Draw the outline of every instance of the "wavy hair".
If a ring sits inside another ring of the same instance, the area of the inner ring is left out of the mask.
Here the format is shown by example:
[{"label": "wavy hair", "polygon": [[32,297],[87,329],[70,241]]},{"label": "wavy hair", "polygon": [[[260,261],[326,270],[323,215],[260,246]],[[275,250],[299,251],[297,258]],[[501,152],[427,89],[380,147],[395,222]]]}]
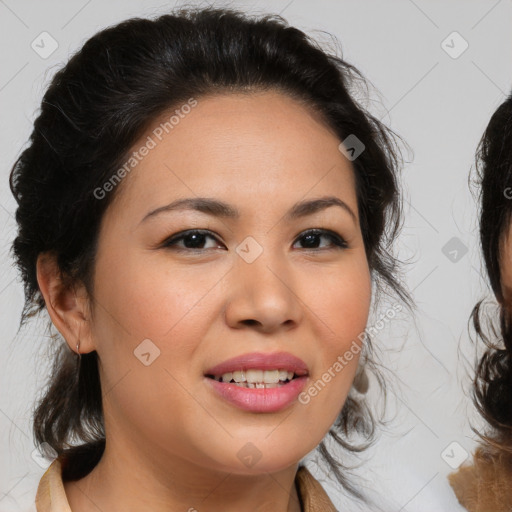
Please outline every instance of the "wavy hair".
[{"label": "wavy hair", "polygon": [[[54,252],[61,274],[70,284],[80,282],[93,297],[93,274],[100,222],[117,189],[98,201],[93,190],[105,183],[126,159],[132,146],[158,116],[192,98],[219,93],[277,90],[302,102],[320,114],[341,140],[354,133],[366,148],[353,163],[362,234],[373,282],[380,283],[377,291],[393,292],[406,304],[413,302],[397,277],[399,265],[391,248],[401,226],[401,200],[398,183],[402,161],[397,136],[351,97],[367,83],[359,72],[334,52],[329,53],[305,33],[293,27],[278,15],[253,16],[230,9],[182,9],[151,19],[133,18],[98,32],[85,43],[54,76],[43,97],[30,139],[11,171],[10,186],[17,203],[16,218],[19,230],[11,248],[24,282],[25,303],[20,324],[44,309],[45,303],[38,286],[35,267],[39,253]],[[85,476],[101,458],[105,444],[101,389],[96,351],[83,355],[77,371],[76,354],[64,344],[55,342],[54,365],[46,391],[34,412],[33,431],[39,447],[46,443],[63,459],[63,479],[74,480]],[[351,444],[350,438],[356,431],[370,442],[376,423],[364,397],[365,381],[360,375],[329,434],[343,448],[356,452],[365,446]],[[321,442],[320,451],[340,484],[355,495],[361,494],[345,477],[343,467]],[[365,359],[372,366],[369,347]]]},{"label": "wavy hair", "polygon": [[474,377],[473,396],[477,409],[490,426],[490,431],[479,434],[486,443],[497,449],[507,452],[512,456],[512,305],[507,303],[503,294],[501,269],[503,264],[502,253],[512,214],[512,93],[494,113],[480,141],[476,155],[477,184],[480,192],[480,241],[487,273],[494,294],[498,302],[497,311],[491,317],[484,309],[485,303],[483,299],[475,305],[471,315],[472,324],[477,336],[485,345],[486,349],[478,363]]}]

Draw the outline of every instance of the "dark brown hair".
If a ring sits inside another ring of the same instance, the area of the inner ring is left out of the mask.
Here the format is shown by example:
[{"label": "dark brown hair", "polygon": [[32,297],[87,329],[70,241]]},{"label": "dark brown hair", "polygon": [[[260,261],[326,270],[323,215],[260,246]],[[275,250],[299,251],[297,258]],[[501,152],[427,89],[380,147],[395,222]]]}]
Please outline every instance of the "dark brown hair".
[{"label": "dark brown hair", "polygon": [[[401,204],[397,182],[401,159],[395,135],[352,98],[350,90],[366,84],[359,72],[337,55],[327,53],[317,43],[276,15],[253,17],[231,9],[202,9],[184,9],[152,19],[133,18],[97,33],[56,73],[44,95],[29,143],[13,167],[10,178],[11,190],[18,204],[16,215],[19,231],[12,247],[16,262],[23,277],[26,300],[21,323],[46,307],[36,279],[36,262],[39,254],[51,250],[56,256],[60,270],[70,283],[82,282],[93,298],[93,273],[100,221],[116,191],[99,201],[93,191],[106,182],[125,160],[130,148],[159,115],[189,99],[220,92],[276,89],[303,101],[322,115],[342,141],[351,134],[364,144],[364,151],[353,162],[362,235],[373,280],[381,284],[377,291],[393,291],[406,305],[412,302],[397,278],[397,260],[392,256],[391,247],[401,225]],[[37,444],[48,443],[64,461],[63,479],[72,480],[85,476],[101,458],[105,443],[100,382],[96,352],[84,354],[77,371],[76,355],[63,343],[56,346],[54,365],[48,388],[34,413],[34,433]],[[350,437],[356,432],[370,440],[374,431],[374,419],[361,394],[353,388],[330,434],[335,441],[349,450],[363,449],[350,443]],[[328,451],[322,441],[320,451],[343,486],[359,495],[340,470],[344,467]]]},{"label": "dark brown hair", "polygon": [[478,338],[484,342],[487,348],[479,362],[475,373],[473,395],[476,406],[491,428],[481,435],[488,444],[512,454],[512,327],[511,304],[506,304],[502,289],[501,268],[501,250],[510,224],[512,209],[512,94],[494,113],[482,137],[477,150],[477,179],[475,184],[479,187],[480,203],[480,240],[487,273],[494,294],[498,302],[496,320],[483,310],[486,304],[484,300],[477,303],[472,312],[472,323]]}]

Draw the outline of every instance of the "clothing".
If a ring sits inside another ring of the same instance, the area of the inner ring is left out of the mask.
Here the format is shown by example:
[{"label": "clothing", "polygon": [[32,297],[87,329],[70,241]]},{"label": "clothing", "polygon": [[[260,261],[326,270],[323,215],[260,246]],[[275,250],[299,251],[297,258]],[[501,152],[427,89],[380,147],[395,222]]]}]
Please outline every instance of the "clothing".
[{"label": "clothing", "polygon": [[472,465],[462,465],[457,472],[449,475],[448,479],[460,503],[470,512],[512,512],[512,456],[503,452],[490,452],[482,447],[477,449],[474,455]]},{"label": "clothing", "polygon": [[[63,484],[61,470],[61,463],[60,459],[55,459],[42,477],[39,483],[36,496],[36,508],[37,512],[71,512]],[[295,480],[297,486],[299,498],[302,500],[303,512],[338,512],[321,485],[311,474],[305,467],[300,467],[297,472]]]}]

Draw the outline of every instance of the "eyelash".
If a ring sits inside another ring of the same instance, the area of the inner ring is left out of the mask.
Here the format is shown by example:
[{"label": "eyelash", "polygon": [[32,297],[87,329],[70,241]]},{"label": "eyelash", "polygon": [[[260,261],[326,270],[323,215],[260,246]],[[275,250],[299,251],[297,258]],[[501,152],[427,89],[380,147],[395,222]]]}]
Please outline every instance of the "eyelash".
[{"label": "eyelash", "polygon": [[[195,248],[187,248],[177,247],[177,242],[181,241],[190,236],[195,235],[202,235],[213,238],[217,238],[210,231],[206,230],[189,230],[178,233],[170,237],[163,242],[161,247],[165,248],[169,248],[179,252],[201,252],[209,249]],[[325,229],[314,228],[304,232],[298,237],[296,241],[309,235],[315,235],[324,236],[330,239],[335,249],[340,250],[348,248],[347,242],[338,234],[332,231]],[[327,250],[324,248],[306,248],[304,250],[316,251],[323,250]]]}]

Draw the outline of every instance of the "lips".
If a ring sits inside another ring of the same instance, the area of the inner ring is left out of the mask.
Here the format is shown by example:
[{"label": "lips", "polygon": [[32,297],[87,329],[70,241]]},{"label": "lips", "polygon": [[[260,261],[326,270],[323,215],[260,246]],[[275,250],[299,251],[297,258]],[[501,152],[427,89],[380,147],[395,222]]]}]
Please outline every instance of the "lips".
[{"label": "lips", "polygon": [[[297,402],[297,398],[304,388],[309,378],[308,368],[303,360],[287,352],[267,353],[248,353],[225,361],[205,371],[205,384],[220,398],[241,410],[254,413],[276,413],[291,406]],[[253,381],[260,380],[263,373],[263,381],[269,380],[274,381],[270,384]],[[279,382],[275,382],[276,373],[280,374]],[[287,374],[288,378],[281,380]],[[230,382],[233,377],[234,382]]]},{"label": "lips", "polygon": [[214,394],[225,402],[243,411],[253,413],[277,413],[299,403],[297,399],[306,386],[309,376],[302,376],[293,379],[293,380],[270,389],[251,389],[240,386],[236,384],[221,382],[208,378],[204,379],[206,385]]},{"label": "lips", "polygon": [[205,376],[215,378],[227,373],[232,373],[238,371],[244,371],[252,369],[261,370],[285,370],[289,372],[293,372],[297,377],[308,375],[308,368],[305,362],[301,359],[287,352],[279,352],[267,354],[254,352],[235,357],[225,361],[210,368],[205,372]]}]

